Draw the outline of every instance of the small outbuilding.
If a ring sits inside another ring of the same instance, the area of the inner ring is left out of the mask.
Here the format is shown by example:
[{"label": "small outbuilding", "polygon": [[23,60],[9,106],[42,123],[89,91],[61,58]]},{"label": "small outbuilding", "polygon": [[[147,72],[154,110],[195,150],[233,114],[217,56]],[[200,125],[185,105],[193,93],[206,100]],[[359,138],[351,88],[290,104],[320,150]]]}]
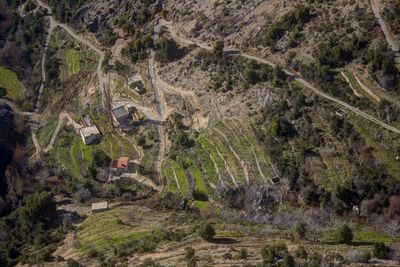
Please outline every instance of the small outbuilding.
[{"label": "small outbuilding", "polygon": [[112,110],[112,116],[113,122],[116,127],[125,126],[132,122],[133,118],[133,114],[134,114],[136,110],[134,107],[126,105],[122,105]]},{"label": "small outbuilding", "polygon": [[94,125],[86,127],[80,129],[80,134],[83,141],[86,145],[89,145],[100,139],[101,137],[100,130],[99,132],[98,128]]},{"label": "small outbuilding", "polygon": [[96,203],[92,203],[91,208],[92,213],[96,213],[101,212],[108,210],[108,202],[100,202]]},{"label": "small outbuilding", "polygon": [[146,92],[145,87],[141,80],[136,80],[138,81],[133,81],[130,85],[131,88],[134,89],[137,93],[142,94]]},{"label": "small outbuilding", "polygon": [[336,110],[336,112],[335,112],[338,117],[342,119],[346,119],[348,115],[347,111],[343,109],[338,109],[340,110]]}]

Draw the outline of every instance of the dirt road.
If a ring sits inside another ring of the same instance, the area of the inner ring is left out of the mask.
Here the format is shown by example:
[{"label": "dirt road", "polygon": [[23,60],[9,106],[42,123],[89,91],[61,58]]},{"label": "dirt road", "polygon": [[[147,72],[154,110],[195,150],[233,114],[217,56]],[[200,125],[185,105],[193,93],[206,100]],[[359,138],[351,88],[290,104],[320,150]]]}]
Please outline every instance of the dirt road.
[{"label": "dirt road", "polygon": [[385,36],[387,42],[390,48],[395,52],[396,52],[398,58],[400,58],[400,47],[399,43],[395,40],[394,39],[386,23],[380,13],[381,6],[380,4],[380,0],[371,0],[371,6],[374,14]]},{"label": "dirt road", "polygon": [[98,62],[96,71],[99,83],[99,85],[102,101],[102,107],[104,108],[106,107],[105,86],[105,79],[102,70],[102,66],[105,59],[105,53],[94,45],[92,42],[79,35],[74,32],[74,30],[67,25],[56,21],[54,17],[52,15],[52,8],[47,5],[40,0],[36,0],[37,4],[48,11],[48,14],[50,18],[51,24],[52,22],[55,27],[59,27],[63,29],[74,39],[80,43],[81,43],[87,46],[94,51],[99,55],[99,60]]},{"label": "dirt road", "polygon": [[57,125],[55,131],[54,131],[49,144],[48,145],[43,151],[46,153],[53,149],[54,145],[55,142],[62,125],[65,119],[68,119],[69,123],[74,127],[76,131],[79,131],[80,128],[82,128],[82,126],[74,121],[70,115],[71,114],[65,113],[67,112],[63,112],[61,113],[60,113]]},{"label": "dirt road", "polygon": [[[310,83],[287,69],[282,69],[287,75],[292,77],[296,81],[303,85],[305,87],[311,90],[316,94],[325,99],[340,105],[350,110],[356,114],[366,119],[371,121],[384,128],[395,133],[400,134],[400,130],[383,122],[351,105],[343,101],[329,95],[320,90]],[[269,61],[264,58],[256,56],[241,52],[237,49],[225,48],[225,51],[228,52],[238,53],[242,57],[250,59],[255,61],[259,63],[270,65],[271,67],[275,67],[277,65]],[[198,46],[208,50],[212,49],[212,47],[199,43],[186,39],[182,37],[179,37],[175,40],[184,44],[195,44]],[[171,31],[171,36],[178,36],[174,30],[171,23],[166,22],[160,18],[160,22],[162,26],[166,26],[169,31]]]}]

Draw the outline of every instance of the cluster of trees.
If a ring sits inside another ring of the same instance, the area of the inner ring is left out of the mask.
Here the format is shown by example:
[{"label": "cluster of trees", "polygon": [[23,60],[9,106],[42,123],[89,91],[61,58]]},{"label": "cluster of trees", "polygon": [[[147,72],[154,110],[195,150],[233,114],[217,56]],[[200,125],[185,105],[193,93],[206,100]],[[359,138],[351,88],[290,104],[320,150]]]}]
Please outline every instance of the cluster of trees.
[{"label": "cluster of trees", "polygon": [[180,48],[174,40],[163,37],[157,42],[156,46],[157,52],[156,50],[155,59],[158,61],[164,63],[170,62],[181,58],[185,56],[186,52],[186,49],[182,48]]},{"label": "cluster of trees", "polygon": [[56,18],[61,21],[64,22],[72,24],[76,23],[78,19],[78,12],[81,8],[87,1],[83,0],[66,0],[62,1],[54,0],[49,0],[48,2],[53,9],[53,13]]},{"label": "cluster of trees", "polygon": [[246,65],[245,75],[246,81],[250,84],[256,84],[262,82],[268,81],[272,82],[275,87],[280,87],[286,82],[288,77],[281,67],[277,66],[273,68],[268,65],[264,64],[263,65],[255,63],[254,61],[250,61],[250,63]]},{"label": "cluster of trees", "polygon": [[293,10],[284,15],[280,20],[272,24],[268,25],[265,31],[263,32],[261,40],[260,40],[263,45],[269,46],[273,46],[278,40],[282,38],[284,34],[288,31],[295,30],[296,34],[292,37],[294,41],[298,38],[298,36],[305,24],[309,22],[312,19],[313,15],[309,6],[302,5],[299,5]]},{"label": "cluster of trees", "polygon": [[[27,196],[23,199],[22,205],[8,215],[2,218],[1,225],[1,231],[2,237],[0,240],[0,265],[5,266],[13,265],[22,260],[31,260],[46,261],[52,259],[51,253],[56,249],[56,244],[61,240],[63,233],[60,227],[60,220],[57,220],[56,210],[56,206],[51,193],[44,189],[44,191],[39,190],[34,193]],[[34,255],[26,254],[28,246],[39,252]]]},{"label": "cluster of trees", "polygon": [[316,166],[309,164],[310,160],[323,162],[323,158],[319,152],[331,142],[318,127],[314,118],[309,113],[313,114],[317,108],[316,103],[304,97],[299,89],[288,88],[288,90],[278,91],[280,101],[268,104],[255,118],[253,128],[259,141],[265,145],[282,178],[288,179],[291,190],[290,196],[286,200],[297,206],[299,198],[306,206],[324,208],[339,215],[344,216],[353,212],[353,207],[357,206],[360,210],[360,216],[367,217],[374,213],[379,214],[385,214],[387,218],[397,218],[400,214],[399,210],[396,206],[398,202],[397,198],[400,193],[400,184],[398,180],[390,175],[384,167],[379,164],[374,155],[372,150],[364,139],[351,124],[348,120],[341,119],[320,109],[319,113],[331,128],[331,132],[343,145],[345,149],[337,155],[350,163],[352,170],[351,179],[332,190],[328,191],[313,178]]},{"label": "cluster of trees", "polygon": [[132,41],[128,43],[126,47],[123,48],[122,52],[123,56],[128,57],[133,62],[135,62],[143,60],[147,57],[148,53],[148,49],[153,47],[153,39],[152,34],[151,32],[147,33],[144,33],[140,31],[136,31],[134,34]]},{"label": "cluster of trees", "polygon": [[142,27],[151,20],[154,16],[162,11],[162,6],[161,1],[151,0],[143,0],[141,1],[126,1],[123,5],[123,11],[121,15],[116,19],[116,23],[118,27],[122,28],[125,33],[129,35],[133,35],[135,33],[135,29]]},{"label": "cluster of trees", "polygon": [[400,74],[398,69],[396,65],[395,55],[388,47],[386,43],[373,48],[370,48],[368,52],[368,60],[370,69],[381,86],[387,89],[395,89],[393,88],[399,89],[398,82],[400,78]]},{"label": "cluster of trees", "polygon": [[385,6],[384,11],[384,15],[385,19],[390,26],[390,29],[396,34],[400,34],[400,4],[398,1],[394,0],[390,0]]}]

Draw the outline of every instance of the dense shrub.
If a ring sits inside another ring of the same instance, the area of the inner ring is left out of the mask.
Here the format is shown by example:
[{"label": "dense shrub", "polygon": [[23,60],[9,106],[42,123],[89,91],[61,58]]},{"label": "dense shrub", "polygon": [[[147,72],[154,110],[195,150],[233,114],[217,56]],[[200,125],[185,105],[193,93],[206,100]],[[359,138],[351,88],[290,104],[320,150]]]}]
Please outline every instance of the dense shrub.
[{"label": "dense shrub", "polygon": [[351,243],[353,239],[353,235],[352,231],[350,227],[346,225],[344,225],[337,229],[337,230],[335,234],[336,241],[339,243],[343,244],[347,244]]},{"label": "dense shrub", "polygon": [[206,224],[202,224],[199,229],[199,236],[205,240],[208,241],[212,241],[216,233],[213,225],[209,223],[204,223]]},{"label": "dense shrub", "polygon": [[391,249],[382,242],[378,242],[380,243],[375,243],[374,246],[373,253],[376,258],[381,259],[388,259],[390,251],[390,250]]}]

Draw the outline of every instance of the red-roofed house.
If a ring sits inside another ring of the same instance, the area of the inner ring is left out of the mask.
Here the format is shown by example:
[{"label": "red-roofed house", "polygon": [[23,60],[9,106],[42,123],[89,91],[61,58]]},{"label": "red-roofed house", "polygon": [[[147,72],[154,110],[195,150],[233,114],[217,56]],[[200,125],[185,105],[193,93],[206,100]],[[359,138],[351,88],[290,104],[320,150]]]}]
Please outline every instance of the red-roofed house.
[{"label": "red-roofed house", "polygon": [[118,176],[123,174],[124,173],[132,173],[136,172],[136,164],[135,162],[130,160],[129,157],[120,157],[119,159],[112,162],[112,167],[111,169],[114,174]]}]

